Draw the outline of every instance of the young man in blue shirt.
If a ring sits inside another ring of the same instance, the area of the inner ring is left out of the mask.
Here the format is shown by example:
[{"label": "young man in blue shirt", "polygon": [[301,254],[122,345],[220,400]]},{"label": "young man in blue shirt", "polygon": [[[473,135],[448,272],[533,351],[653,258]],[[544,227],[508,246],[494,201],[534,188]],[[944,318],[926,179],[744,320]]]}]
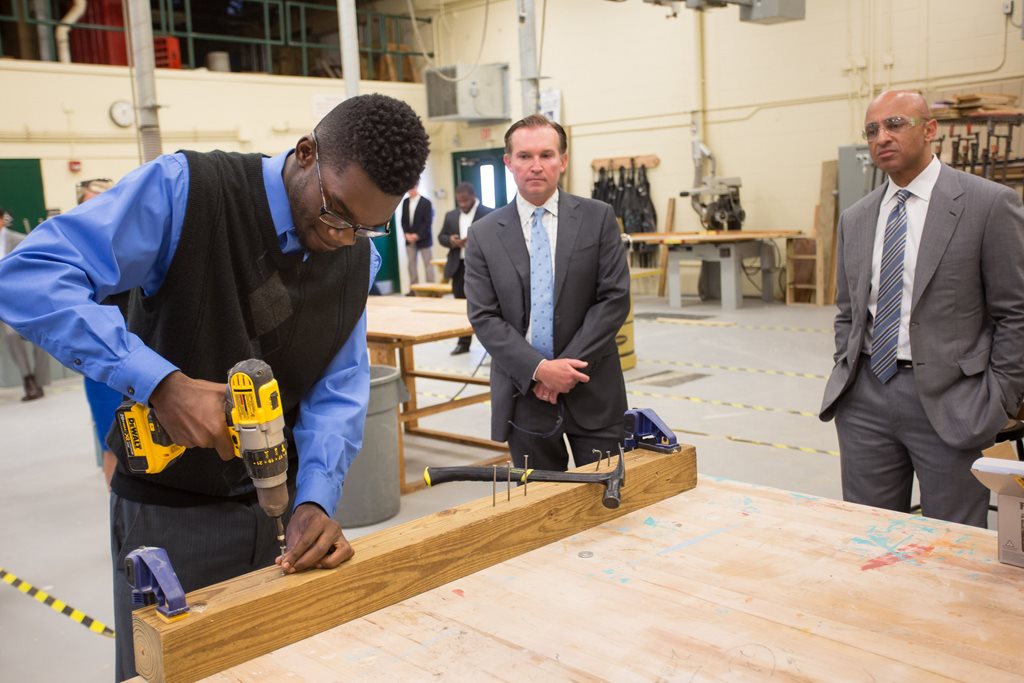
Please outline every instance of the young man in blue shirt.
[{"label": "young man in blue shirt", "polygon": [[[403,194],[416,183],[425,165],[429,142],[418,117],[406,104],[383,95],[353,97],[339,105],[291,150],[270,158],[255,154],[178,152],[141,166],[106,193],[41,225],[18,252],[0,264],[0,317],[67,365],[139,402],[148,402],[174,441],[190,450],[159,475],[129,473],[119,433],[109,433],[107,442],[120,460],[111,484],[111,532],[117,641],[117,681],[134,675],[130,594],[122,566],[126,554],[140,545],[165,547],[186,592],[277,562],[286,572],[335,567],[353,555],[340,527],[332,518],[348,466],[360,448],[369,389],[365,312],[366,294],[381,262],[368,237],[383,232]],[[260,509],[241,461],[233,456],[225,425],[225,380],[231,365],[252,356],[267,361],[279,382],[290,442],[289,480],[296,488],[287,529],[287,552],[278,558],[273,522]],[[96,303],[132,289],[126,322],[116,307]]]}]

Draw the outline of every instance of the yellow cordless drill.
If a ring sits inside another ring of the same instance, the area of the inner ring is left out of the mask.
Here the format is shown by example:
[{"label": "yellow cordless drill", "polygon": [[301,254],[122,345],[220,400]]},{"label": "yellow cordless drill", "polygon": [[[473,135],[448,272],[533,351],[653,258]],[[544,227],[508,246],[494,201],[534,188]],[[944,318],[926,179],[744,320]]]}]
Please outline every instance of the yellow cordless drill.
[{"label": "yellow cordless drill", "polygon": [[[242,459],[256,489],[259,504],[266,514],[276,520],[277,538],[283,555],[286,550],[283,516],[288,508],[287,472],[288,462],[282,405],[278,385],[268,364],[258,358],[239,362],[229,371],[226,396],[226,422],[236,456]],[[117,410],[117,418],[126,449],[128,467],[131,472],[152,474],[161,472],[182,454],[186,448],[174,443],[148,406],[126,400]]]}]

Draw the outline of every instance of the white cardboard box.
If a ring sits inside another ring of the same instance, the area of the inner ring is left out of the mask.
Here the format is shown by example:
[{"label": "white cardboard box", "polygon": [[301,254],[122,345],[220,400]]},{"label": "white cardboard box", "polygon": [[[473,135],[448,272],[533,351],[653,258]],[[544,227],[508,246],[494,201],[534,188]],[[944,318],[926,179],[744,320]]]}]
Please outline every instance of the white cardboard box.
[{"label": "white cardboard box", "polygon": [[998,494],[998,514],[997,518],[998,540],[998,558],[1000,562],[1024,568],[1024,462],[984,457],[978,459],[972,466],[972,473],[987,487]]}]

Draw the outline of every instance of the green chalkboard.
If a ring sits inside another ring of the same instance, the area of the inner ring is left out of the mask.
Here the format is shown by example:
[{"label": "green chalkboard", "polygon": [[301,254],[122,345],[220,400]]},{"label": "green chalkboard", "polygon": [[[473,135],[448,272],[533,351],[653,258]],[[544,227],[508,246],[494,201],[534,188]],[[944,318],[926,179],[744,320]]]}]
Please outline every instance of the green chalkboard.
[{"label": "green chalkboard", "polygon": [[26,220],[30,229],[46,218],[40,162],[38,159],[0,159],[0,207],[8,211],[14,218],[11,228],[20,232],[26,232]]}]

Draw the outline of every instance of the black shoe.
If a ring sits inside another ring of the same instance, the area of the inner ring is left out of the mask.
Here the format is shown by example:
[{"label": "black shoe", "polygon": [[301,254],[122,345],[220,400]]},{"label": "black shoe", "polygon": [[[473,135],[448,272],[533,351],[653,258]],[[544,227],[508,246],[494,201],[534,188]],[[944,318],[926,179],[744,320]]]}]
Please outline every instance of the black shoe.
[{"label": "black shoe", "polygon": [[410,297],[415,297],[416,295],[417,294],[413,291],[410,291],[406,293],[405,296]]},{"label": "black shoe", "polygon": [[450,355],[455,356],[453,355],[458,355],[468,353],[470,350],[470,345],[459,344],[451,351]]},{"label": "black shoe", "polygon": [[44,397],[44,392],[41,386],[39,386],[35,379],[34,375],[27,375],[23,381],[25,394],[21,399],[21,401],[29,401],[38,399]]}]

